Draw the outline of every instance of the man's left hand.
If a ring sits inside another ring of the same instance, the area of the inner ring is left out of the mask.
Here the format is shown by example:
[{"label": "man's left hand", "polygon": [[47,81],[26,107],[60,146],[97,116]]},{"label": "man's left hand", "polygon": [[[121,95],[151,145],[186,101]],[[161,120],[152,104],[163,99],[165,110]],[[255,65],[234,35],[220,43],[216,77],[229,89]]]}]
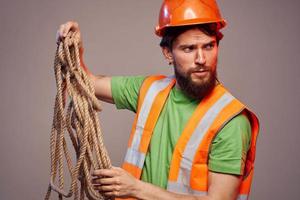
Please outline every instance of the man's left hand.
[{"label": "man's left hand", "polygon": [[123,169],[118,167],[113,167],[110,169],[103,169],[95,170],[93,174],[94,177],[93,180],[94,189],[98,191],[106,196],[111,197],[130,197],[134,196],[137,191],[137,187],[139,183],[139,180],[138,180],[130,174]]}]

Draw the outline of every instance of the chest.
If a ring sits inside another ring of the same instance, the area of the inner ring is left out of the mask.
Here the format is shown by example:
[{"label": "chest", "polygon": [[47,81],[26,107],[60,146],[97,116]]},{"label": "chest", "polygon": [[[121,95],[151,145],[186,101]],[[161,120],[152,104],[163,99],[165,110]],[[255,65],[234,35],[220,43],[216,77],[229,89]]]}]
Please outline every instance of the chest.
[{"label": "chest", "polygon": [[165,148],[169,148],[168,152],[172,153],[175,146],[183,131],[185,127],[192,115],[198,105],[199,102],[182,97],[177,95],[177,97],[175,92],[171,92],[169,97],[166,102],[160,114],[154,129],[149,148],[150,151],[155,148],[157,153],[159,153]]}]

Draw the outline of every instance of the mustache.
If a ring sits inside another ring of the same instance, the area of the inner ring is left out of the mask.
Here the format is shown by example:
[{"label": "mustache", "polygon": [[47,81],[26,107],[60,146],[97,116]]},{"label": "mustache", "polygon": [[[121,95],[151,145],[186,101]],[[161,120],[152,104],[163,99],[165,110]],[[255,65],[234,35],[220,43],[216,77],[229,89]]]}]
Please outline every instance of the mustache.
[{"label": "mustache", "polygon": [[197,72],[202,71],[211,71],[211,70],[208,66],[202,65],[203,66],[198,66],[195,68],[189,70],[189,73]]}]

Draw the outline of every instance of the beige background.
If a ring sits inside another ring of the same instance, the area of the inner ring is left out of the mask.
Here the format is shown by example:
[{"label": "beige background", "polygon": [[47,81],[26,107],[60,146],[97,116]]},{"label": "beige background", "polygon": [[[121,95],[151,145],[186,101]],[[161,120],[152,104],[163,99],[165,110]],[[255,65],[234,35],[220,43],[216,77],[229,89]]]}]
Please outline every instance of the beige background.
[{"label": "beige background", "polygon": [[[43,199],[49,179],[49,136],[53,111],[54,96],[56,92],[53,69],[53,60],[56,47],[55,34],[59,25],[68,20],[77,20],[81,26],[84,42],[86,63],[94,73],[113,75],[134,75],[158,73],[173,73],[162,56],[158,46],[159,40],[153,33],[161,0],[88,0],[84,1],[74,0],[52,1],[30,0],[23,1],[9,0],[0,0],[0,85],[1,89],[0,118],[1,135],[0,144],[0,200],[30,199],[34,200]],[[251,200],[266,200],[299,199],[300,193],[299,121],[300,92],[299,79],[300,75],[299,58],[299,32],[300,16],[299,11],[300,3],[296,0],[228,0],[219,2],[223,15],[228,20],[228,26],[224,31],[225,36],[221,44],[219,64],[219,77],[231,91],[257,113],[261,121],[261,134],[258,141],[256,170],[252,189]],[[105,141],[114,164],[119,166],[122,161],[133,116],[129,111],[118,111],[111,105],[105,104],[101,119],[105,136]]]}]

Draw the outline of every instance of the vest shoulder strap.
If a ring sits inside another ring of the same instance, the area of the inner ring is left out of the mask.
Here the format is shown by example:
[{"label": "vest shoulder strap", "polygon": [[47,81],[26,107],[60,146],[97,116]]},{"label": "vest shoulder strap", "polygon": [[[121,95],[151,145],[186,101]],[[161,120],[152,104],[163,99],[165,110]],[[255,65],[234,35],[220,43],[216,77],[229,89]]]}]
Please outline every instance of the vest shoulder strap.
[{"label": "vest shoulder strap", "polygon": [[138,105],[136,116],[133,125],[129,140],[128,147],[123,166],[123,168],[128,171],[137,178],[140,178],[142,168],[143,168],[145,158],[154,128],[159,116],[162,109],[165,103],[169,93],[175,83],[175,79],[173,77],[157,76],[151,76],[146,78],[141,87],[139,96]]},{"label": "vest shoulder strap", "polygon": [[[226,123],[243,111],[247,110],[253,118],[251,125],[252,127],[252,134],[251,145],[246,162],[249,168],[249,175],[253,168],[255,149],[255,144],[258,131],[258,121],[254,114],[247,109],[242,103],[235,98],[219,83],[212,92],[201,101],[186,126],[175,148],[172,161],[169,177],[168,189],[172,191],[192,191],[192,193],[196,193],[200,191],[204,192],[207,191],[208,183],[208,158],[211,144],[216,135],[223,128]],[[249,191],[250,185],[245,183],[245,190]]]}]

